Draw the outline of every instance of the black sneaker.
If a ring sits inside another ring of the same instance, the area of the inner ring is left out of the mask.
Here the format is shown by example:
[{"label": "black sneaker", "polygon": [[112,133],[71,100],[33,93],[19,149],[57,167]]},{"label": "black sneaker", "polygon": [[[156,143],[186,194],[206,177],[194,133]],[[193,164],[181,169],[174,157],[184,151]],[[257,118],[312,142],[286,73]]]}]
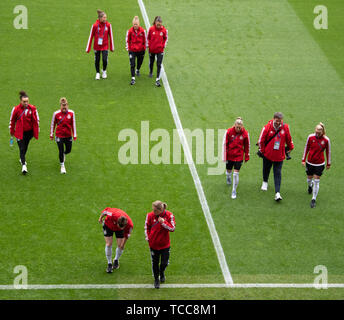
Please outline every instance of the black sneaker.
[{"label": "black sneaker", "polygon": [[316,205],[316,200],[314,199],[312,199],[310,205],[311,208],[314,208]]},{"label": "black sneaker", "polygon": [[156,86],[158,87],[162,86],[161,85],[159,80],[156,80]]},{"label": "black sneaker", "polygon": [[110,263],[109,263],[106,270],[107,273],[112,273],[113,272],[112,268],[112,264]]},{"label": "black sneaker", "polygon": [[151,73],[149,73],[149,78],[152,78],[153,76],[153,74]]},{"label": "black sneaker", "polygon": [[136,70],[136,75],[139,76],[140,76],[140,71],[138,70]]},{"label": "black sneaker", "polygon": [[115,269],[119,269],[119,264],[118,260],[114,260],[113,263],[113,267],[111,268]]},{"label": "black sneaker", "polygon": [[166,280],[164,273],[162,273],[164,272],[160,273],[160,283],[164,283]]},{"label": "black sneaker", "polygon": [[308,187],[308,194],[311,194],[313,189],[312,186],[313,185],[309,186]]},{"label": "black sneaker", "polygon": [[159,279],[155,279],[154,284],[154,288],[159,289],[160,287],[160,283]]},{"label": "black sneaker", "polygon": [[136,83],[135,80],[136,79],[131,79],[130,85],[134,85]]}]

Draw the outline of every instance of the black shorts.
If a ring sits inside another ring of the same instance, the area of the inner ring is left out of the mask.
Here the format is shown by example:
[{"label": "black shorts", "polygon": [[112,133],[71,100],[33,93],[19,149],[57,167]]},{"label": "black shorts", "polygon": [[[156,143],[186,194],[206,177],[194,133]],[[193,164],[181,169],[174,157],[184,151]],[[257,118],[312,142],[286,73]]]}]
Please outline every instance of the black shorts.
[{"label": "black shorts", "polygon": [[230,161],[226,161],[226,169],[228,170],[232,170],[233,166],[234,168],[234,169],[239,171],[242,165],[243,161],[232,161],[228,160]]},{"label": "black shorts", "polygon": [[110,229],[104,224],[103,225],[103,232],[105,237],[113,237],[113,233],[115,233],[116,238],[124,238],[124,230],[117,231],[113,231]]},{"label": "black shorts", "polygon": [[312,165],[308,163],[306,163],[306,174],[309,176],[318,175],[316,176],[321,176],[325,167],[325,165],[317,166]]}]

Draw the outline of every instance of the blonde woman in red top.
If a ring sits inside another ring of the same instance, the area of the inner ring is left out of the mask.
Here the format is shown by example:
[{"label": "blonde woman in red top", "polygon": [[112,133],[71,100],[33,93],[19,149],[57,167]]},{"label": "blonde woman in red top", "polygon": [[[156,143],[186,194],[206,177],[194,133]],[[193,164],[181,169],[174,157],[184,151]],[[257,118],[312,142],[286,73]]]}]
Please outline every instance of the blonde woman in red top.
[{"label": "blonde woman in red top", "polygon": [[330,139],[326,135],[325,128],[324,124],[320,122],[315,128],[315,133],[309,135],[307,139],[304,151],[302,160],[302,164],[306,169],[308,188],[308,193],[313,194],[310,206],[313,209],[316,205],[316,200],[318,193],[319,189],[320,179],[325,168],[325,161],[324,152],[326,152],[326,160],[327,158],[326,170],[330,169],[331,163],[331,146]]},{"label": "blonde woman in red top", "polygon": [[55,111],[52,118],[51,124],[50,135],[50,139],[53,140],[55,128],[56,126],[55,140],[57,144],[59,152],[59,157],[61,168],[61,174],[66,174],[65,163],[65,156],[71,152],[72,148],[72,141],[77,139],[75,114],[74,111],[69,109],[68,100],[64,97],[60,99],[60,110]]}]

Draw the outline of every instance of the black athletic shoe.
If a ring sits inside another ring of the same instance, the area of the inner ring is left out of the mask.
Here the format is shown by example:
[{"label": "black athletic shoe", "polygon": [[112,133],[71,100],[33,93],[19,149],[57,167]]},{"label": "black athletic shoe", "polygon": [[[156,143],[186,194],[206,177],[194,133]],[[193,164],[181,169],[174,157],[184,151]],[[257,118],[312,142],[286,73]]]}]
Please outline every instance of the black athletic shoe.
[{"label": "black athletic shoe", "polygon": [[149,73],[149,78],[152,78],[153,76],[153,74],[151,73]]},{"label": "black athletic shoe", "polygon": [[313,190],[312,186],[308,186],[308,194],[312,194],[312,190]]},{"label": "black athletic shoe", "polygon": [[139,76],[141,75],[139,70],[136,70],[136,75]]},{"label": "black athletic shoe", "polygon": [[310,205],[311,208],[314,208],[316,205],[316,200],[314,199],[312,199]]},{"label": "black athletic shoe", "polygon": [[119,264],[118,260],[114,260],[113,263],[113,267],[111,268],[115,269],[119,269]]},{"label": "black athletic shoe", "polygon": [[159,87],[161,86],[160,81],[158,79],[156,82],[156,86]]},{"label": "black athletic shoe", "polygon": [[159,279],[155,279],[154,284],[154,288],[159,289],[160,287],[160,283]]},{"label": "black athletic shoe", "polygon": [[130,85],[134,85],[136,83],[135,80],[136,79],[132,79],[130,83]]},{"label": "black athletic shoe", "polygon": [[112,263],[108,264],[106,271],[108,273],[112,273],[113,272],[112,268],[112,264],[110,264]]},{"label": "black athletic shoe", "polygon": [[160,273],[160,283],[164,283],[166,280],[164,273],[162,273],[164,272]]}]

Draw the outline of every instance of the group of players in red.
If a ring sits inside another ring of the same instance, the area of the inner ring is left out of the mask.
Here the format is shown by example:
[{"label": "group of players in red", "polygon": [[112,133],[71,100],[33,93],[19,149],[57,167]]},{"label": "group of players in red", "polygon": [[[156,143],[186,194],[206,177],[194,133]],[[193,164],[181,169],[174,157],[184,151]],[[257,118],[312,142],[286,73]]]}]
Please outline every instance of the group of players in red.
[{"label": "group of players in red", "polygon": [[[283,162],[286,158],[290,159],[290,153],[294,147],[288,124],[283,122],[283,114],[279,112],[275,112],[274,117],[262,129],[257,144],[259,148],[257,153],[263,160],[263,181],[261,190],[267,191],[268,187],[268,180],[271,169],[273,166],[275,190],[275,200],[279,201],[283,200],[280,194],[281,180],[281,171]],[[311,209],[316,206],[316,200],[319,189],[320,178],[325,168],[325,158],[324,154],[326,151],[326,169],[330,169],[331,163],[331,145],[330,140],[326,135],[324,124],[320,122],[315,128],[315,132],[309,135],[307,139],[301,163],[306,169],[308,193],[313,195],[310,204]],[[231,196],[234,200],[237,196],[237,188],[239,181],[239,172],[242,165],[243,161],[247,162],[250,158],[250,141],[249,134],[243,125],[243,121],[240,117],[235,120],[234,125],[226,131],[223,142],[223,159],[226,163],[226,180],[228,185],[233,184]],[[232,181],[232,171],[234,168]]]},{"label": "group of players in red", "polygon": [[[275,201],[283,200],[280,194],[282,164],[285,159],[294,148],[288,124],[283,123],[283,113],[276,112],[273,118],[263,127],[257,144],[259,149],[257,154],[263,159],[263,181],[261,190],[266,191],[268,187],[268,180],[270,171],[273,166],[275,189]],[[170,241],[169,232],[175,232],[175,219],[173,214],[166,209],[167,205],[159,200],[152,203],[152,211],[147,214],[145,225],[145,236],[150,248],[155,288],[159,288],[161,283],[165,282],[165,269],[169,263],[170,249]],[[131,73],[131,85],[135,84],[135,75],[139,76],[146,48],[149,47],[150,65],[150,77],[152,77],[153,66],[156,56],[157,60],[157,72],[156,85],[160,87],[160,75],[163,56],[168,37],[167,31],[162,25],[161,17],[157,16],[146,38],[146,32],[139,24],[139,20],[137,16],[133,20],[133,27],[127,31],[126,40],[126,47],[129,53]],[[99,221],[103,226],[103,231],[106,244],[105,253],[108,264],[106,271],[110,273],[119,268],[119,259],[132,232],[134,225],[130,217],[122,209],[106,207],[102,212]],[[313,194],[310,206],[314,209],[319,188],[320,178],[325,167],[324,151],[327,159],[326,170],[331,167],[331,147],[330,140],[325,134],[325,126],[320,122],[315,128],[315,133],[308,135],[301,164],[306,167],[308,193]],[[226,163],[226,180],[228,185],[232,185],[231,199],[237,198],[237,189],[239,182],[239,174],[243,161],[247,162],[250,158],[250,140],[249,133],[244,127],[242,118],[237,118],[233,126],[226,131],[223,142],[223,159]],[[31,139],[38,139],[39,131],[39,117],[37,109],[34,105],[29,104],[29,98],[25,91],[20,91],[20,104],[11,109],[10,126],[11,144],[15,136],[18,144],[23,175],[28,172],[25,156]],[[54,140],[54,133],[59,152],[59,158],[61,166],[61,173],[66,173],[65,164],[65,156],[72,150],[72,141],[77,139],[75,113],[68,108],[68,102],[66,98],[60,98],[60,109],[53,113],[50,131],[50,139]],[[106,70],[108,48],[114,52],[112,28],[103,11],[98,10],[98,20],[92,27],[86,50],[90,51],[92,41],[94,37],[95,63],[97,73],[96,80],[100,79],[100,55],[102,55],[103,63],[102,78],[107,78]],[[112,255],[113,233],[115,233],[117,242],[116,255],[112,262]]]},{"label": "group of players in red", "polygon": [[[149,28],[147,36],[145,30],[140,25],[139,17],[135,16],[132,22],[133,26],[126,32],[126,49],[129,55],[131,78],[130,85],[133,85],[137,82],[135,76],[140,76],[140,69],[144,59],[146,48],[149,48],[149,77],[153,78],[153,68],[156,57],[157,63],[157,74],[155,84],[157,87],[161,87],[160,79],[162,62],[164,55],[164,51],[168,41],[168,31],[162,24],[162,20],[160,16],[156,16],[152,26]],[[93,47],[95,55],[96,80],[100,80],[100,57],[102,57],[103,68],[102,71],[102,78],[107,79],[108,50],[114,52],[114,45],[112,28],[111,23],[108,22],[106,13],[102,10],[98,10],[98,20],[92,25],[86,48],[86,52],[89,53],[91,49],[93,39],[94,39],[94,43]]]}]

